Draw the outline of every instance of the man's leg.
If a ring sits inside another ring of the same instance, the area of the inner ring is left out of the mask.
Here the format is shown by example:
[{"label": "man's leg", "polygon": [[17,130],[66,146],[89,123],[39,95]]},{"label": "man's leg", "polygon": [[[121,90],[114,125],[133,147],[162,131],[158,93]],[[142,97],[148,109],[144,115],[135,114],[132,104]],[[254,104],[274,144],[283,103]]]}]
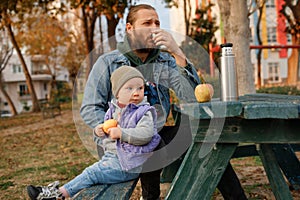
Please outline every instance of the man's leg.
[{"label": "man's leg", "polygon": [[232,167],[230,162],[225,170],[223,175],[218,185],[219,186],[217,186],[225,200],[246,200],[247,198],[237,176]]},{"label": "man's leg", "polygon": [[[160,178],[162,170],[163,169],[159,169],[154,171],[142,173],[140,174],[140,178],[142,189],[142,194],[143,200],[155,200],[159,199],[160,195]],[[163,127],[161,131],[159,133],[162,138],[161,142],[157,148],[154,150],[158,150],[166,146],[172,139],[176,134],[178,130],[178,126],[171,126],[167,127]],[[160,162],[155,159],[151,159],[151,157],[146,161],[149,162]],[[160,159],[164,159],[165,158],[163,157],[168,155],[162,153]],[[147,165],[147,163],[144,164]]]},{"label": "man's leg", "polygon": [[160,176],[162,169],[157,170],[152,172],[147,172],[140,174],[140,179],[142,188],[142,192],[143,200],[158,200],[160,196]]},{"label": "man's leg", "polygon": [[[272,144],[272,148],[275,154],[275,156],[280,167],[283,173],[289,182],[290,184],[290,188],[296,190],[300,190],[300,163],[298,158],[297,157],[291,144]],[[298,146],[293,146],[296,147]]]},{"label": "man's leg", "polygon": [[[177,134],[178,145],[183,145],[183,146],[191,144],[192,140],[191,135],[191,131],[189,125],[189,120],[188,116],[178,113],[177,118],[176,125],[172,127],[165,127],[159,132],[165,144],[167,144],[172,141],[172,140]],[[218,185],[218,188],[222,194],[225,200],[230,200],[228,199],[237,200],[242,200],[247,198],[237,176],[232,167],[230,163],[229,163]],[[158,170],[153,172],[144,173],[140,175],[141,179],[142,188],[143,192],[142,193],[145,200],[151,199],[155,200],[159,198],[160,188],[160,174],[162,170]],[[153,192],[156,196],[152,195],[150,196],[154,198],[148,198],[149,191]],[[144,196],[144,187],[146,191]]]}]

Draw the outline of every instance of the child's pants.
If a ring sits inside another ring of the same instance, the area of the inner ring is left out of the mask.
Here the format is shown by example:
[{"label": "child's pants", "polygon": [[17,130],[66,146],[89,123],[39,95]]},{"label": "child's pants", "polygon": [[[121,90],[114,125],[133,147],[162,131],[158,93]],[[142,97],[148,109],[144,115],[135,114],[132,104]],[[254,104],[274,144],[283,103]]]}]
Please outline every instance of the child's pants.
[{"label": "child's pants", "polygon": [[[101,160],[88,167],[79,175],[72,180],[67,183],[63,186],[71,197],[72,197],[81,190],[92,186],[98,184],[109,184],[118,183],[131,180],[139,177],[139,173],[131,173],[122,171],[117,155],[110,153],[105,153]],[[139,171],[139,169],[135,169],[135,171]]]}]

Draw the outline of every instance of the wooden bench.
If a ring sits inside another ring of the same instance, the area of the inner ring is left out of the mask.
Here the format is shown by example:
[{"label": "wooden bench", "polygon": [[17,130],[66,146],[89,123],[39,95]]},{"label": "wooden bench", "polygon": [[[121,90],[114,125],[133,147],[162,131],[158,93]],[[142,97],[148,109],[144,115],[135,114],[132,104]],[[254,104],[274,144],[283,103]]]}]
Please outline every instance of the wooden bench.
[{"label": "wooden bench", "polygon": [[58,102],[49,101],[46,99],[43,99],[39,100],[39,103],[42,113],[44,119],[49,118],[54,118],[56,116],[61,115],[61,110],[60,103]]},{"label": "wooden bench", "polygon": [[[139,179],[134,180],[116,184],[112,184],[96,185],[89,188],[86,188],[79,192],[73,199],[76,200],[92,199],[97,200],[129,200],[134,190]],[[165,168],[164,169],[161,176],[161,183],[171,183],[183,159],[184,158],[180,158]]]},{"label": "wooden bench", "polygon": [[100,200],[126,200],[130,199],[130,197],[138,181],[138,179],[137,179],[125,182],[116,184],[112,184],[96,185],[92,187],[84,189],[77,194],[73,199],[76,200],[83,200],[87,199]]}]

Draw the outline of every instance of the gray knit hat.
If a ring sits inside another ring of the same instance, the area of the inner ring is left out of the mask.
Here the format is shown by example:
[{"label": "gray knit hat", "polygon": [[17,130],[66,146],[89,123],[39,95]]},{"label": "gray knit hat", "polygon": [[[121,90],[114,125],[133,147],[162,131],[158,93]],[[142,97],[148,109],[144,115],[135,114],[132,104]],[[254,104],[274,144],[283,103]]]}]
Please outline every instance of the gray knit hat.
[{"label": "gray knit hat", "polygon": [[129,80],[133,78],[141,78],[144,82],[144,78],[141,72],[136,69],[136,68],[124,65],[120,67],[113,72],[110,79],[112,84],[112,92],[115,97],[117,97],[117,95],[121,87]]}]

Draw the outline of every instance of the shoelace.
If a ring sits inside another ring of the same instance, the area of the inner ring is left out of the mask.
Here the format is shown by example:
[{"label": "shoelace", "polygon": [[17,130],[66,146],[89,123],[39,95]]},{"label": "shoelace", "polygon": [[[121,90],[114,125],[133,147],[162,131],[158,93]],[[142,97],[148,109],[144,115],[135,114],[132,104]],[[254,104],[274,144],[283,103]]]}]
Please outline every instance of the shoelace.
[{"label": "shoelace", "polygon": [[41,187],[42,191],[39,195],[37,199],[38,200],[42,200],[44,198],[57,198],[61,197],[61,193],[60,192],[57,188],[57,187],[59,184],[59,182],[57,181],[53,182],[55,183],[50,184],[47,186],[45,186]]}]

